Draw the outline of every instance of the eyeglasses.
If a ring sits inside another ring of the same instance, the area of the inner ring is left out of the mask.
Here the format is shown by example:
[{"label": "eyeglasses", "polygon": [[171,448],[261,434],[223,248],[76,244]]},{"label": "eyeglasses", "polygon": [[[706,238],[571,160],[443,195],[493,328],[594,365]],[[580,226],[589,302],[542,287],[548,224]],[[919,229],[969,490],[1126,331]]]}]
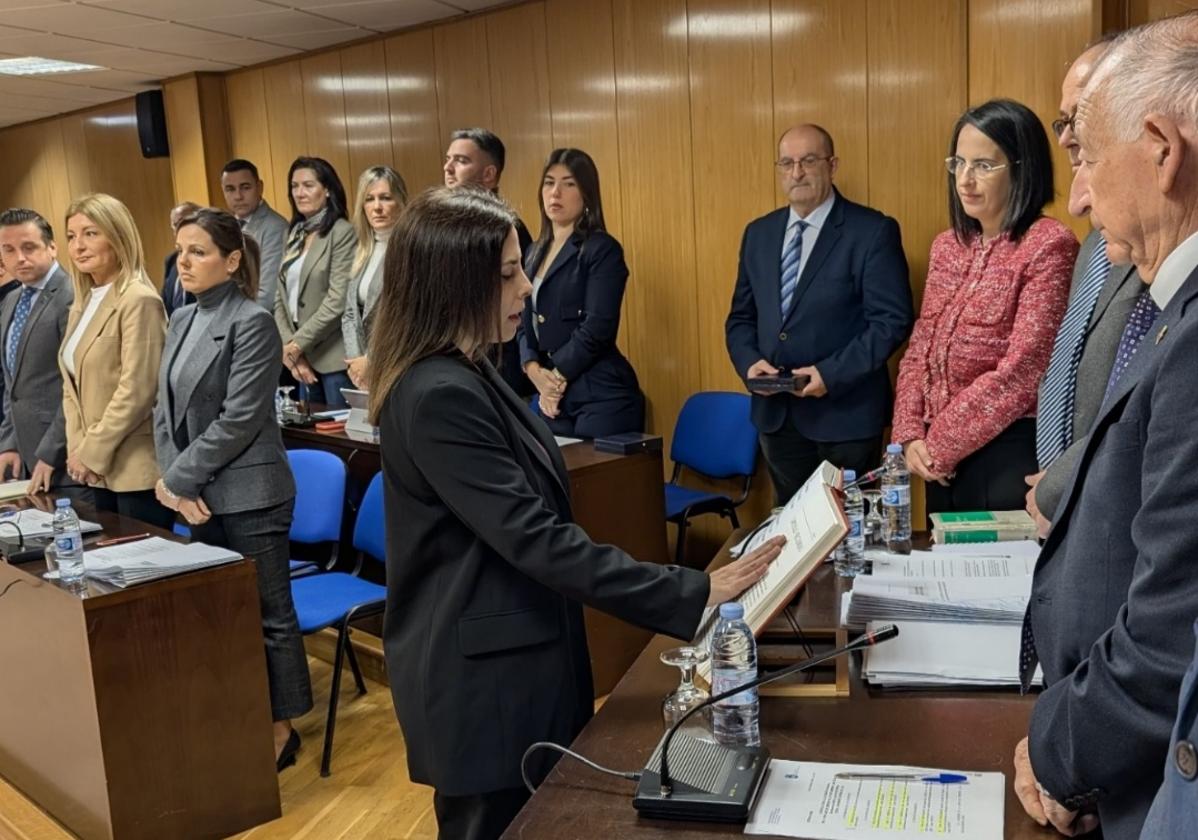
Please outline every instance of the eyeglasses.
[{"label": "eyeglasses", "polygon": [[1010,164],[998,164],[983,160],[969,162],[958,156],[951,156],[945,159],[946,170],[952,175],[957,176],[963,173],[967,175],[971,172],[976,179],[985,180],[1000,171],[1007,168]]},{"label": "eyeglasses", "polygon": [[795,159],[789,158],[785,158],[775,161],[775,166],[783,173],[790,172],[797,165],[804,170],[812,169],[817,163],[830,160],[834,156],[818,156],[813,154],[809,154],[801,158]]},{"label": "eyeglasses", "polygon": [[1060,139],[1066,128],[1076,131],[1075,127],[1076,113],[1065,119],[1060,119],[1054,120],[1051,124],[1051,128],[1055,136]]}]

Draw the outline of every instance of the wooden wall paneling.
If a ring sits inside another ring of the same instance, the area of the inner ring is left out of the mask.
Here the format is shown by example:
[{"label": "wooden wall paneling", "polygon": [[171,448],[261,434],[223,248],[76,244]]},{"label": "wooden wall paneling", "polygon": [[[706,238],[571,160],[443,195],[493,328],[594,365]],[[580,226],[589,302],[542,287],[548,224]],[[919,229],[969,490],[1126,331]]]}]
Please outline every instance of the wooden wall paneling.
[{"label": "wooden wall paneling", "polygon": [[433,33],[430,28],[400,34],[385,40],[385,54],[392,143],[396,167],[403,177],[412,195],[425,188],[443,183],[441,167],[447,140],[441,134],[439,126]]},{"label": "wooden wall paneling", "polygon": [[270,123],[266,101],[265,72],[262,68],[230,73],[224,77],[230,142],[230,157],[246,158],[257,166],[264,183],[264,198],[278,211],[289,216],[286,188],[283,184],[286,172],[278,170],[289,165],[290,161],[276,164],[273,157],[270,136]]},{"label": "wooden wall paneling", "polygon": [[921,298],[931,240],[948,226],[944,161],[953,125],[966,106],[965,0],[868,0],[869,166],[871,205],[899,220],[917,302]]},{"label": "wooden wall paneling", "polygon": [[1001,0],[969,0],[968,61],[969,103],[974,106],[994,97],[1010,98],[1025,104],[1039,116],[1056,151],[1054,158],[1056,199],[1045,211],[1071,226],[1080,238],[1090,231],[1089,220],[1072,218],[1066,209],[1072,175],[1067,155],[1056,146],[1050,125],[1059,112],[1061,82],[1070,63],[1079,55],[1101,26],[1101,5],[1091,0],[1047,0],[1015,6]]},{"label": "wooden wall paneling", "polygon": [[[549,76],[550,109],[554,148],[573,147],[583,149],[592,157],[599,172],[605,222],[608,232],[622,241],[623,219],[611,6],[610,0],[579,3],[574,0],[546,0],[545,6]],[[627,356],[629,350],[628,319],[623,317],[616,343]]]},{"label": "wooden wall paneling", "polygon": [[225,207],[220,179],[223,166],[232,156],[227,100],[223,75],[214,73],[197,73],[196,77],[200,111],[202,118],[204,142],[204,161],[210,206]]},{"label": "wooden wall paneling", "polygon": [[506,159],[502,190],[535,238],[539,233],[539,195],[541,171],[552,146],[545,6],[544,2],[529,2],[490,14],[485,17],[487,37],[492,113],[492,128],[505,143]]},{"label": "wooden wall paneling", "polygon": [[[31,127],[31,142],[36,144],[37,162],[32,168],[33,191],[32,195],[33,207],[50,221],[61,244],[65,247],[65,227],[63,223],[67,207],[72,197],[68,176],[61,121],[55,120],[41,123]],[[65,254],[60,254],[60,259],[66,259]]]},{"label": "wooden wall paneling", "polygon": [[392,146],[385,45],[382,41],[371,41],[341,51],[341,73],[344,89],[345,128],[348,153],[348,169],[342,176],[351,202],[356,202],[356,181],[367,167],[383,164],[393,166],[395,161]]},{"label": "wooden wall paneling", "polygon": [[169,158],[172,176],[174,202],[192,201],[201,205],[208,204],[208,187],[205,163],[203,122],[197,79],[193,73],[165,83],[163,91],[170,154]]},{"label": "wooden wall paneling", "polygon": [[[675,418],[687,396],[700,389],[699,338],[696,330],[698,289],[695,276],[694,203],[685,0],[612,0],[624,225],[623,243],[631,274],[623,306],[629,329],[629,354],[647,398],[647,429],[666,438],[667,452]],[[669,36],[681,26],[682,36]]]},{"label": "wooden wall paneling", "polygon": [[484,17],[476,16],[457,22],[433,27],[439,132],[445,146],[452,130],[469,127],[490,127],[493,123],[490,84],[490,69],[485,58],[488,54],[486,21]]},{"label": "wooden wall paneling", "polygon": [[268,134],[273,168],[274,194],[273,207],[286,218],[290,218],[288,170],[295,158],[310,153],[307,131],[306,100],[299,61],[292,61],[263,67],[263,88],[266,105]]},{"label": "wooden wall paneling", "polygon": [[732,4],[726,0],[692,0],[688,3],[686,36],[689,44],[691,124],[693,156],[694,212],[700,378],[701,389],[743,391],[743,384],[732,367],[724,340],[724,327],[735,282],[741,235],[746,224],[774,207],[774,135],[773,131],[770,0],[746,0]]},{"label": "wooden wall paneling", "polygon": [[348,149],[347,122],[343,88],[341,57],[340,52],[327,52],[310,56],[299,61],[303,83],[306,132],[308,154],[322,157],[332,165],[340,177],[348,193],[352,193],[357,173],[351,173]]},{"label": "wooden wall paneling", "polygon": [[90,190],[91,177],[83,129],[83,120],[80,114],[64,116],[58,122],[63,141],[64,149],[69,149],[72,153],[66,155],[65,167],[69,191],[68,202]]},{"label": "wooden wall paneling", "polygon": [[[868,7],[866,0],[773,0],[771,17],[774,100],[774,140],[791,125],[813,121],[827,129],[833,136],[840,167],[834,181],[843,194],[854,201],[869,205],[871,197],[868,169],[870,132],[867,125],[867,65],[866,42]],[[786,200],[775,185],[775,197],[779,206]]]}]

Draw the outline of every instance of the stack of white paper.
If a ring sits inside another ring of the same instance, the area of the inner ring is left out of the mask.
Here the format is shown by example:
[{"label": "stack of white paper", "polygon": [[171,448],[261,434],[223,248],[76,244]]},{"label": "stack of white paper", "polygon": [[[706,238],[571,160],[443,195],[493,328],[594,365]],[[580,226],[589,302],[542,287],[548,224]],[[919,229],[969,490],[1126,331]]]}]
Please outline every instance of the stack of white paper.
[{"label": "stack of white paper", "polygon": [[[19,528],[22,538],[27,539],[52,536],[53,532],[53,514],[34,508],[25,509],[0,513],[0,523],[11,523]],[[100,524],[80,519],[80,528],[82,533],[98,532],[102,530]],[[17,535],[16,530],[0,525],[0,536],[9,539],[15,539]]]},{"label": "stack of white paper", "polygon": [[1005,791],[1004,775],[992,772],[949,771],[964,777],[964,781],[948,784],[924,781],[920,777],[936,777],[945,771],[938,769],[890,766],[873,766],[773,760],[770,765],[745,829],[745,834],[797,837],[813,840],[857,840],[870,837],[889,840],[921,840],[933,835],[974,840],[1000,840],[1003,836]]},{"label": "stack of white paper", "polygon": [[[891,687],[935,687],[947,685],[1019,686],[1018,666],[1022,627],[1016,624],[956,624],[948,627],[944,623],[904,621],[897,623],[899,634],[896,638],[866,650],[864,656],[863,675],[872,684]],[[1042,675],[1038,670],[1032,682],[1040,682]],[[878,624],[872,622],[868,628],[874,630]]]},{"label": "stack of white paper", "polygon": [[122,588],[132,585],[239,560],[242,556],[226,549],[195,542],[184,544],[157,537],[86,552],[84,558],[86,576]]},{"label": "stack of white paper", "polygon": [[860,626],[872,621],[908,620],[950,622],[1021,623],[1030,597],[1031,576],[972,578],[968,577],[926,578],[866,575],[856,577],[849,599],[845,623],[851,626]]}]

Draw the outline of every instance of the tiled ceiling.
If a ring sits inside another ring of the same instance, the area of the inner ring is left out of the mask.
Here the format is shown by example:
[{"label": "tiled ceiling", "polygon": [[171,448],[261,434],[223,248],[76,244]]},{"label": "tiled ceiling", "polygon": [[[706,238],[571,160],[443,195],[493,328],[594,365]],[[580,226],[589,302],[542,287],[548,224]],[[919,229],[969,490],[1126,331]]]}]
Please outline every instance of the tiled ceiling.
[{"label": "tiled ceiling", "polygon": [[511,2],[507,0],[0,0],[0,58],[35,56],[99,65],[103,70],[32,77],[0,76],[0,126],[12,125],[126,97],[157,86],[159,80],[194,71],[225,71]]}]

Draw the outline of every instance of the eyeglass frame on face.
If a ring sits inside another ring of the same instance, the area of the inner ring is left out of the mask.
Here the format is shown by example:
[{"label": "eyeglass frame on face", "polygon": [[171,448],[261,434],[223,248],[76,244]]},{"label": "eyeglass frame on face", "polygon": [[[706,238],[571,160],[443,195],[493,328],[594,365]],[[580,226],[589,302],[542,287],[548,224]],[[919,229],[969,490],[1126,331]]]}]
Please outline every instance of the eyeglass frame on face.
[{"label": "eyeglass frame on face", "polygon": [[1022,161],[1017,161],[999,164],[994,163],[984,160],[979,160],[970,162],[957,155],[952,155],[944,159],[945,168],[951,176],[958,177],[958,170],[963,170],[967,173],[972,170],[974,177],[980,180],[985,180],[1002,170]]},{"label": "eyeglass frame on face", "polygon": [[1051,122],[1050,126],[1054,134],[1058,139],[1063,136],[1066,128],[1068,128],[1076,133],[1075,121],[1077,116],[1076,111],[1067,118],[1059,118]]},{"label": "eyeglass frame on face", "polygon": [[832,160],[836,155],[820,156],[810,154],[797,159],[785,158],[775,161],[774,166],[780,171],[786,173],[793,171],[796,164],[803,170],[806,171],[813,168],[818,163]]}]

